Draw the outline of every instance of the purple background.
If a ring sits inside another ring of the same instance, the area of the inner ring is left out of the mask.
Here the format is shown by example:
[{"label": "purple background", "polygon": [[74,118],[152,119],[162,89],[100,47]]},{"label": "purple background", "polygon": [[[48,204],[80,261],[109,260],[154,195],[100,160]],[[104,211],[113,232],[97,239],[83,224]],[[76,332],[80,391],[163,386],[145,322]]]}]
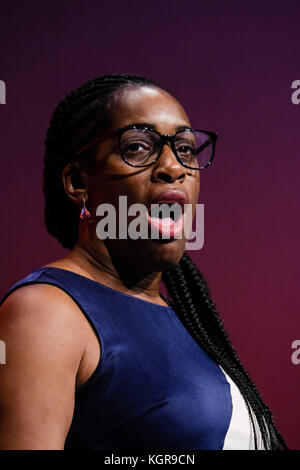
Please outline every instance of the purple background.
[{"label": "purple background", "polygon": [[300,79],[299,60],[300,30],[299,26],[300,6],[298,1],[217,1],[111,2],[87,1],[54,2],[13,2],[0,7],[0,42],[1,48],[0,77],[7,85],[7,104],[0,107],[1,151],[1,223],[2,271],[0,282],[0,295],[4,295],[10,285],[36,268],[62,256],[66,251],[47,233],[43,223],[42,162],[44,137],[53,109],[68,92],[95,76],[113,72],[129,72],[147,75],[172,90],[186,108],[195,127],[216,130],[219,134],[215,163],[202,175],[200,201],[205,204],[205,240],[203,249],[191,255],[207,279],[215,301],[236,349],[273,413],[275,421],[292,449],[300,449],[299,366],[291,363],[291,343],[300,337],[299,254],[300,226],[298,205],[300,164],[299,151],[300,106],[291,103],[291,81]]}]

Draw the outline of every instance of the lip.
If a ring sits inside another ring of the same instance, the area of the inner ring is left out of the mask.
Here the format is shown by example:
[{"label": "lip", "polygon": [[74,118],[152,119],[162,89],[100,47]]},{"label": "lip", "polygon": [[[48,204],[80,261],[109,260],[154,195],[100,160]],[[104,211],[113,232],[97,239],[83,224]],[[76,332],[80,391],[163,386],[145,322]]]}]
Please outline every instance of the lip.
[{"label": "lip", "polygon": [[155,204],[165,203],[169,203],[173,204],[176,203],[180,204],[182,210],[184,210],[184,204],[188,203],[189,199],[187,195],[184,191],[177,189],[170,189],[162,192],[155,196],[150,205],[148,213],[148,222],[149,226],[153,229],[159,234],[159,238],[163,237],[169,238],[169,240],[179,237],[181,238],[184,227],[184,217],[181,213],[178,220],[173,220],[169,217],[162,219],[155,217],[153,217],[150,213],[151,206]]},{"label": "lip", "polygon": [[156,196],[154,198],[149,205],[153,204],[157,204],[165,202],[168,203],[179,203],[183,209],[183,205],[188,203],[189,199],[187,195],[184,191],[177,189],[170,189],[160,193]]}]

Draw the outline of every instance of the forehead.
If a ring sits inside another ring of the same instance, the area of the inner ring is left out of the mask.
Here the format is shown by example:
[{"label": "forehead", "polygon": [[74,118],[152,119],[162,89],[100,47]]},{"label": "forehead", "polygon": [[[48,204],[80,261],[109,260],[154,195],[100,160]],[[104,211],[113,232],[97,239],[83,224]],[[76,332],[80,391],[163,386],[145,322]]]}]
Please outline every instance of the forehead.
[{"label": "forehead", "polygon": [[173,133],[177,127],[181,125],[186,126],[190,126],[190,121],[184,109],[178,101],[167,92],[158,88],[146,86],[127,88],[120,91],[113,101],[111,118],[113,128],[121,128],[131,124],[139,123],[145,123],[152,124],[159,132],[166,133]]}]

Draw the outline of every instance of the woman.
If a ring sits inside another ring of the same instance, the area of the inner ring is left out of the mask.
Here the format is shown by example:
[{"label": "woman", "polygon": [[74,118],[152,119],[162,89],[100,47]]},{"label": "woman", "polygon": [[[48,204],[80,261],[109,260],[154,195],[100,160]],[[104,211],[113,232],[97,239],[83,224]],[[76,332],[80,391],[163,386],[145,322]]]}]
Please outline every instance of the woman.
[{"label": "woman", "polygon": [[[279,449],[287,447],[274,425],[270,413],[240,362],[228,339],[201,274],[185,252],[186,236],[173,236],[183,219],[160,219],[147,212],[148,230],[156,228],[157,238],[98,237],[99,204],[111,204],[120,216],[119,195],[127,196],[127,206],[140,202],[149,210],[152,204],[191,204],[194,214],[200,187],[200,171],[212,162],[216,135],[203,131],[193,131],[186,112],[171,94],[146,78],[125,74],[111,74],[92,80],[68,95],[55,111],[47,134],[44,171],[45,219],[47,228],[70,252],[63,258],[37,269],[12,287],[2,301],[0,312],[1,336],[7,347],[7,364],[1,367],[0,405],[2,413],[0,438],[1,448],[10,449],[174,449]],[[161,279],[165,282],[171,299],[160,294]],[[171,230],[169,238],[163,236],[167,225]]]}]

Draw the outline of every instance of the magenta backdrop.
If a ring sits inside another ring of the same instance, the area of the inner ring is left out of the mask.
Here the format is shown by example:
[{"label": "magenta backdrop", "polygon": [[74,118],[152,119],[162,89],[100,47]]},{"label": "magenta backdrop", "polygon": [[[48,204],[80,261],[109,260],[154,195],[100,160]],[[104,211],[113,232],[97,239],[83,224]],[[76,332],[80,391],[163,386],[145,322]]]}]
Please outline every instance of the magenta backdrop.
[{"label": "magenta backdrop", "polygon": [[113,72],[129,72],[147,75],[172,90],[186,108],[195,127],[216,130],[219,137],[214,165],[202,174],[200,202],[205,204],[205,242],[202,250],[190,253],[207,279],[215,301],[234,345],[272,411],[276,422],[291,448],[300,449],[299,365],[292,364],[292,341],[300,338],[299,253],[300,228],[299,211],[300,137],[299,133],[300,107],[291,102],[291,83],[300,77],[299,47],[300,43],[300,5],[298,1],[189,1],[137,2],[61,1],[41,2],[33,1],[13,2],[0,7],[0,42],[1,46],[0,77],[7,85],[6,105],[0,105],[1,152],[1,228],[2,268],[0,291],[2,297],[10,285],[36,268],[62,256],[66,252],[46,231],[43,220],[42,171],[43,142],[52,111],[65,94],[95,76]]}]

